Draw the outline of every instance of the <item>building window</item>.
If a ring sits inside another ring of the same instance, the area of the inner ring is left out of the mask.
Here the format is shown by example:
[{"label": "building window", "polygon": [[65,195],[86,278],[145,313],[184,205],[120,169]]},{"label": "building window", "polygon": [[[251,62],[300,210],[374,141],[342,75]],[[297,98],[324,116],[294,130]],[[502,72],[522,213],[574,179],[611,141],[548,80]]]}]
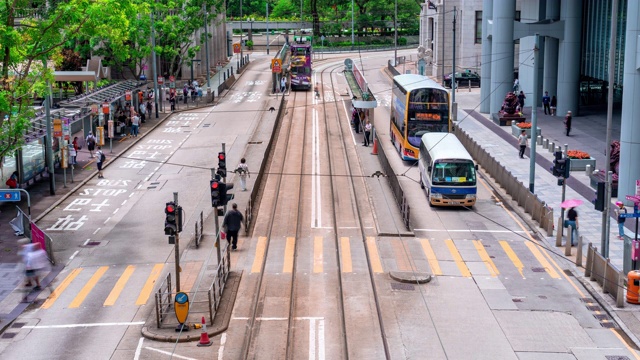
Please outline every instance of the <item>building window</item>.
[{"label": "building window", "polygon": [[476,11],[475,14],[475,38],[474,43],[477,44],[481,44],[482,42],[482,11]]}]

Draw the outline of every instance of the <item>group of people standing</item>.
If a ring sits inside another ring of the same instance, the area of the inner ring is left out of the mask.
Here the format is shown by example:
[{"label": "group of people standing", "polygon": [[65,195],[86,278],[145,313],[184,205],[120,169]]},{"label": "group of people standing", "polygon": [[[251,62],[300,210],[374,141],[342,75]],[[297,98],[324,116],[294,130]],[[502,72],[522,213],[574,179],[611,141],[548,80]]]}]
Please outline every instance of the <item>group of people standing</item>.
[{"label": "group of people standing", "polygon": [[371,134],[372,126],[366,114],[365,110],[353,107],[352,112],[352,120],[351,122],[355,132],[360,133],[361,129],[364,133],[363,146],[370,146],[370,138]]}]

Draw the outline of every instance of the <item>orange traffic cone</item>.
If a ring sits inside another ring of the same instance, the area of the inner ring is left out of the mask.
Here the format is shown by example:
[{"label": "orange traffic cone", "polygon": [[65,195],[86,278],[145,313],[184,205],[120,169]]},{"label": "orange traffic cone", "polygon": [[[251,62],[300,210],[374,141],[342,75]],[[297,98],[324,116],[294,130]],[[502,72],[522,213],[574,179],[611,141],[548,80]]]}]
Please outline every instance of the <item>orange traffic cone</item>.
[{"label": "orange traffic cone", "polygon": [[208,335],[206,325],[205,318],[203,315],[202,320],[202,328],[200,340],[197,346],[201,347],[204,346],[210,346],[213,344],[210,340]]},{"label": "orange traffic cone", "polygon": [[373,150],[371,154],[374,155],[378,155],[378,143],[377,138],[374,138],[373,141]]}]

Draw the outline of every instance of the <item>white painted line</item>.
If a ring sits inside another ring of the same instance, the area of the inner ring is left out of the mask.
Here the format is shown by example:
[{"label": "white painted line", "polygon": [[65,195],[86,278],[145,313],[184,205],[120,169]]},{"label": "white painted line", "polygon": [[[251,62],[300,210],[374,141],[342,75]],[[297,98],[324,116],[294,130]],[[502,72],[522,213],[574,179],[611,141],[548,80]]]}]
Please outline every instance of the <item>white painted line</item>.
[{"label": "white painted line", "polygon": [[[255,319],[261,321],[282,321],[287,320],[289,319],[285,317],[279,318],[265,318],[259,317]],[[232,319],[237,320],[249,320],[249,318],[247,317],[235,317]]]},{"label": "white painted line", "polygon": [[153,348],[149,347],[146,347],[144,348],[153,351],[155,351],[159,353],[171,356],[173,359],[173,357],[181,359],[190,360],[198,360],[196,359],[178,355],[170,352]]},{"label": "white painted line", "polygon": [[119,210],[119,208],[116,208],[113,213],[115,215]]},{"label": "white painted line", "polygon": [[293,319],[300,320],[324,320],[324,317],[296,317]]},{"label": "white painted line", "polygon": [[153,171],[154,172],[158,170],[159,168],[160,167],[156,167]]},{"label": "white painted line", "polygon": [[23,326],[23,328],[30,329],[49,329],[70,328],[76,328],[95,327],[118,326],[129,326],[144,325],[145,322],[114,322],[112,323],[96,323],[74,324],[48,325]]},{"label": "white painted line", "polygon": [[[343,107],[345,111],[346,116],[350,123],[351,117],[351,115],[347,109],[346,106],[344,99],[345,98],[341,98],[341,101],[343,105]],[[350,131],[350,135],[351,134],[354,146],[357,146],[357,143],[355,137],[354,131]]]},{"label": "white painted line", "polygon": [[142,345],[144,340],[144,337],[141,337],[139,340],[139,342],[134,355],[134,360],[138,360],[140,358],[140,354],[142,349]]},{"label": "white painted line", "polygon": [[220,345],[218,352],[218,360],[223,360],[224,356],[223,357],[224,351],[224,346],[226,342],[226,332],[221,334]]},{"label": "white painted line", "polygon": [[85,246],[90,242],[90,238],[88,238],[83,244],[83,246]]},{"label": "white painted line", "polygon": [[142,185],[140,185],[136,188],[139,189],[143,188],[142,187]]},{"label": "white painted line", "polygon": [[96,229],[93,233],[95,235],[101,228],[100,227]]},{"label": "white painted line", "polygon": [[325,325],[324,319],[319,321],[318,326],[318,359],[320,360],[324,360],[325,358],[325,339],[324,335],[325,331],[324,330],[325,328],[324,323]]},{"label": "white painted line", "polygon": [[111,217],[108,217],[104,222],[103,224],[105,224],[109,221]]},{"label": "white painted line", "polygon": [[127,200],[124,200],[121,204],[121,206],[124,206],[126,204]]},{"label": "white painted line", "polygon": [[453,230],[449,229],[414,229],[414,231],[420,231],[441,232],[469,232],[490,233],[525,233],[525,231],[509,230],[490,230],[482,229],[478,230],[470,229],[457,229]]},{"label": "white painted line", "polygon": [[312,319],[309,323],[309,351],[308,355],[310,360],[315,360],[316,358],[315,353],[316,355],[316,334],[315,329],[316,321]]},{"label": "white painted line", "polygon": [[73,260],[75,257],[79,252],[79,250],[75,251],[72,255],[73,256],[70,256],[69,260]]},{"label": "white painted line", "polygon": [[131,193],[129,196],[130,199],[134,194],[135,193]]}]

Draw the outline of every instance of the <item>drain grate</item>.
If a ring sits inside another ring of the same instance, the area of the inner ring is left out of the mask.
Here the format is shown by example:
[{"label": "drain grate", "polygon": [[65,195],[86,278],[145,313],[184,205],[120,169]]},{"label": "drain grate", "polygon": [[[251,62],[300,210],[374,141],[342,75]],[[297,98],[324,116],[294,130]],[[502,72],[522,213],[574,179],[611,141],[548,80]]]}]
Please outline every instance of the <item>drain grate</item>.
[{"label": "drain grate", "polygon": [[391,283],[391,288],[394,290],[415,290],[415,286],[411,284],[399,283]]},{"label": "drain grate", "polygon": [[616,327],[615,323],[611,322],[600,322],[601,326],[605,328],[610,329],[616,328]]},{"label": "drain grate", "polygon": [[2,334],[2,338],[6,339],[10,339],[14,338],[17,334],[17,333],[4,332],[6,333]]},{"label": "drain grate", "polygon": [[250,141],[252,142],[248,142],[248,144],[253,145],[262,144],[262,141]]},{"label": "drain grate", "polygon": [[14,328],[21,328],[25,325],[27,324],[23,322],[16,322],[14,323],[13,323],[11,327]]},{"label": "drain grate", "polygon": [[211,126],[211,124],[209,123],[205,123],[204,125],[203,123],[203,128],[206,128]]},{"label": "drain grate", "polygon": [[512,298],[513,303],[514,302],[516,302],[520,303],[524,301],[524,299],[522,298]]},{"label": "drain grate", "polygon": [[593,303],[595,302],[593,298],[581,298],[580,300],[585,303]]},{"label": "drain grate", "polygon": [[99,241],[91,241],[87,243],[86,242],[86,246],[96,246],[101,244],[101,242]]},{"label": "drain grate", "polygon": [[600,311],[602,310],[600,306],[596,305],[590,305],[586,306],[588,310],[593,311]]},{"label": "drain grate", "polygon": [[630,360],[630,358],[626,356],[616,355],[607,355],[604,357],[608,360]]},{"label": "drain grate", "polygon": [[566,269],[565,268],[564,273],[568,276],[574,276],[574,275],[570,270]]},{"label": "drain grate", "polygon": [[593,314],[593,315],[597,320],[601,321],[608,320],[606,321],[610,320],[609,316],[605,314]]},{"label": "drain grate", "polygon": [[539,295],[538,298],[543,299],[547,299],[548,297],[543,295]]},{"label": "drain grate", "polygon": [[531,268],[532,271],[538,273],[544,272],[546,271],[545,268],[541,267],[535,267]]}]

